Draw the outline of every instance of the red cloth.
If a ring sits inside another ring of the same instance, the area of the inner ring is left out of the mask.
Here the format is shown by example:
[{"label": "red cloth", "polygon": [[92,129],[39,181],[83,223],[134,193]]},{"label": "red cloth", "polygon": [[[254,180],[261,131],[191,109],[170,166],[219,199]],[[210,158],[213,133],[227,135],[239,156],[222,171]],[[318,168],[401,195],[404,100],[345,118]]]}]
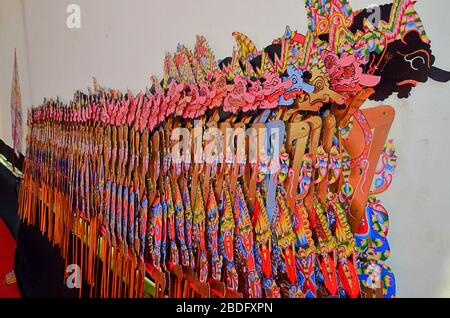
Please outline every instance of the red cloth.
[{"label": "red cloth", "polygon": [[0,298],[20,298],[20,292],[17,283],[11,285],[7,285],[5,279],[5,275],[13,270],[14,266],[14,256],[16,247],[16,243],[9,230],[4,222],[2,218],[0,218]]}]

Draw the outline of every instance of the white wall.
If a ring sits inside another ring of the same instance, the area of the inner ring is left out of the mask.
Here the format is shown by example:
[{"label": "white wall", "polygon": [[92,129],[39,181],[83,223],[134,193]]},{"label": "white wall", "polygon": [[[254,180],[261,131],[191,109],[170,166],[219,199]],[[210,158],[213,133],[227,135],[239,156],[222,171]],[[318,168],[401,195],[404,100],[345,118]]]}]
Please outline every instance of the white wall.
[{"label": "white wall", "polygon": [[[0,50],[1,54],[0,109],[0,137],[10,143],[10,125],[9,102],[12,68],[12,47],[18,47],[24,105],[39,104],[45,96],[60,96],[67,100],[75,90],[91,86],[91,76],[95,75],[101,85],[136,91],[145,87],[151,74],[162,75],[162,60],[166,50],[174,51],[178,42],[193,46],[196,34],[206,35],[217,56],[221,58],[231,54],[233,45],[232,31],[240,31],[250,36],[258,47],[263,47],[282,34],[286,24],[304,33],[307,25],[303,0],[225,0],[167,0],[163,1],[129,0],[22,0],[24,12],[22,21],[20,1],[14,0],[0,0]],[[450,148],[447,144],[447,128],[450,123],[450,84],[439,84],[431,81],[416,88],[409,100],[391,99],[387,102],[397,109],[397,117],[390,136],[395,139],[399,158],[397,172],[391,189],[382,197],[390,213],[391,221],[390,239],[392,250],[390,262],[396,274],[399,297],[450,297],[450,204],[448,183],[450,179]],[[450,71],[450,29],[447,24],[450,2],[445,0],[419,0],[416,6],[431,39],[437,65]],[[81,6],[82,24],[80,30],[71,30],[66,27],[66,5],[76,3]],[[352,6],[356,9],[373,4],[386,3],[390,0],[352,0]]]},{"label": "white wall", "polygon": [[[0,0],[0,121],[0,138],[10,145],[12,145],[10,102],[12,83],[14,49],[17,48],[17,54],[19,69],[23,107],[31,105],[31,95],[29,83],[29,74],[28,69],[25,31],[25,27],[23,17],[23,9],[22,2],[17,0]],[[26,122],[26,111],[23,118],[24,127]],[[26,133],[24,129],[22,130],[23,140]],[[25,149],[24,142],[22,142],[22,153]]]}]

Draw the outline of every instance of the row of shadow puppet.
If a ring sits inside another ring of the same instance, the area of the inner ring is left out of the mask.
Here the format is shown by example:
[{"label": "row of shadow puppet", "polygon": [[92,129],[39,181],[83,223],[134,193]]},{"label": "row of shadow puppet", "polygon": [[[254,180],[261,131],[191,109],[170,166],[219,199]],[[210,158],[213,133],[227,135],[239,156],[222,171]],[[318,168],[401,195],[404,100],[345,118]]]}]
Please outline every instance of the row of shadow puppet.
[{"label": "row of shadow puppet", "polygon": [[175,54],[166,54],[163,80],[151,77],[153,87],[135,95],[97,87],[87,93],[77,92],[69,105],[52,99],[29,111],[26,161],[20,195],[20,216],[25,222],[37,225],[60,250],[67,263],[79,264],[92,297],[143,297],[148,277],[154,286],[152,297],[395,297],[395,278],[386,261],[389,256],[387,211],[375,196],[390,187],[397,157],[388,135],[394,116],[393,108],[385,105],[369,108],[361,107],[367,99],[382,100],[396,92],[399,97],[408,97],[412,88],[430,77],[443,82],[450,80],[449,73],[435,68],[429,40],[411,0],[401,0],[379,7],[381,20],[375,25],[368,22],[371,10],[353,11],[346,0],[306,0],[309,32],[305,36],[289,28],[262,51],[243,33],[234,33],[237,44],[232,56],[217,62],[204,37],[199,37],[192,51],[180,45]]}]

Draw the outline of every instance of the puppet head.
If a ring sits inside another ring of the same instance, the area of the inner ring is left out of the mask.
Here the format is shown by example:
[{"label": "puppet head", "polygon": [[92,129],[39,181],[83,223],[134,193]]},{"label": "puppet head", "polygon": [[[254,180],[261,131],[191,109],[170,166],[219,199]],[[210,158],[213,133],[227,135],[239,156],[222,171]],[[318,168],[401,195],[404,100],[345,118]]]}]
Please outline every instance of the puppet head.
[{"label": "puppet head", "polygon": [[[409,97],[411,90],[418,82],[425,83],[429,78],[441,82],[448,82],[450,78],[450,73],[434,66],[435,58],[432,54],[430,42],[420,18],[414,8],[415,0],[395,0],[392,4],[383,5],[375,8],[379,13],[380,21],[373,27],[377,28],[372,32],[382,32],[384,45],[383,50],[379,52],[375,51],[371,52],[367,68],[368,72],[381,77],[380,83],[374,87],[375,92],[369,99],[381,101],[396,93],[400,99]],[[360,32],[367,29],[367,21],[374,9],[365,9],[355,15],[353,25],[349,28],[354,32]]]}]

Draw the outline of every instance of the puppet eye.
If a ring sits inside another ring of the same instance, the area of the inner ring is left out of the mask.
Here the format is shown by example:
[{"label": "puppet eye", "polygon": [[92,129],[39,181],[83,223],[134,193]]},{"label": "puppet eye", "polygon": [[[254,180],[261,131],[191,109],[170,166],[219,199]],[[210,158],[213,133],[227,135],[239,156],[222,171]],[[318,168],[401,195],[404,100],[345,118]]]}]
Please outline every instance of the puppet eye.
[{"label": "puppet eye", "polygon": [[335,59],[331,56],[329,56],[325,58],[325,65],[327,69],[328,69],[332,68],[335,64]]},{"label": "puppet eye", "polygon": [[325,84],[322,78],[318,79],[314,84],[316,85],[314,85],[316,90],[322,90],[325,86]]},{"label": "puppet eye", "polygon": [[409,63],[411,68],[412,69],[416,71],[418,71],[418,70],[426,65],[430,68],[432,63],[431,59],[432,60],[430,56],[429,51],[421,49],[410,53],[408,54],[404,54],[399,51],[396,52],[404,58],[405,62]]},{"label": "puppet eye", "polygon": [[412,59],[410,63],[411,63],[411,68],[417,70],[425,65],[426,63],[425,59],[421,56],[416,56],[416,57]]},{"label": "puppet eye", "polygon": [[418,70],[426,64],[426,62],[425,58],[419,55],[419,56],[414,57],[412,58],[408,58],[408,56],[404,56],[404,60],[409,63],[411,68],[416,71]]},{"label": "puppet eye", "polygon": [[349,79],[354,77],[355,73],[355,69],[353,65],[349,66],[344,68],[344,72],[343,75],[345,79]]}]

